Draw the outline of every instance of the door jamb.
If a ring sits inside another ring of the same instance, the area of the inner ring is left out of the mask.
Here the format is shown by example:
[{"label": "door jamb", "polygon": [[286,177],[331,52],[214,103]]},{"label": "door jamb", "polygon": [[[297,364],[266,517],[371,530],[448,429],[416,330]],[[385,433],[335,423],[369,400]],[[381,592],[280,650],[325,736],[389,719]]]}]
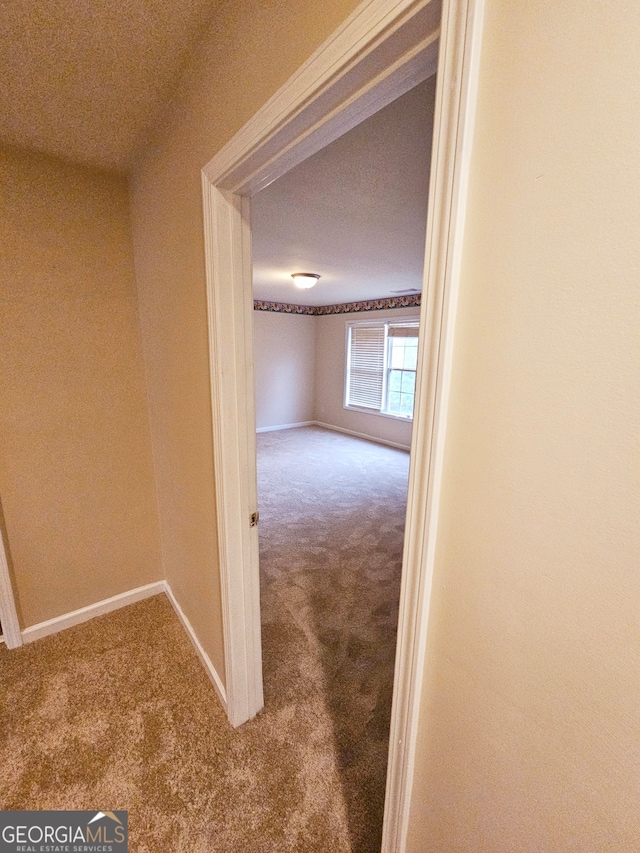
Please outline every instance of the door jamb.
[{"label": "door jamb", "polygon": [[253,300],[251,278],[250,196],[431,74],[438,68],[421,318],[421,338],[409,484],[382,850],[403,851],[406,843],[435,549],[453,347],[453,337],[477,85],[484,0],[443,0],[440,33],[427,27],[428,36],[415,38],[440,10],[436,0],[366,0],[202,170],[215,474],[224,631],[226,683],[229,721],[236,727],[255,715],[263,706],[257,529],[250,526],[250,515],[257,510],[252,345]]},{"label": "door jamb", "polygon": [[6,548],[2,530],[0,527],[0,621],[2,625],[2,635],[7,648],[12,649],[22,645],[23,641],[16,609],[14,596],[9,568]]}]

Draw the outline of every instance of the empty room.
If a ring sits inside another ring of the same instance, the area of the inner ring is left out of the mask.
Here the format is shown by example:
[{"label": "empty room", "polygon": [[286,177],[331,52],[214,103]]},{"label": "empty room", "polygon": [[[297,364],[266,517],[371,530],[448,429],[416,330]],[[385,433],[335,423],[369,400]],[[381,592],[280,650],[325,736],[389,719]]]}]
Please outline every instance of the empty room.
[{"label": "empty room", "polygon": [[[0,19],[0,845],[47,821],[64,828],[84,816],[92,838],[126,834],[135,853],[370,853],[628,853],[638,848],[640,594],[638,312],[640,141],[637,1],[465,0],[156,0],[4,0]],[[408,223],[399,234],[380,225],[383,210],[405,214],[417,182],[397,201],[375,135],[360,140],[365,162],[305,173],[363,128],[431,84],[434,109],[422,280],[406,277]],[[299,233],[330,237],[328,251],[315,254]],[[294,208],[286,201],[298,168],[306,183]],[[286,238],[274,256],[267,250],[289,213]],[[293,285],[292,273],[311,274],[311,289]],[[358,283],[352,263],[376,261]],[[350,231],[364,219],[378,231]]]},{"label": "empty room", "polygon": [[[266,706],[285,707],[294,700],[301,744],[309,751],[308,730],[326,729],[314,761],[332,756],[332,770],[340,780],[351,845],[359,851],[379,851],[381,841],[415,384],[436,76],[432,75],[251,198],[256,410],[263,667]],[[299,287],[292,275],[301,270],[311,271]]]}]

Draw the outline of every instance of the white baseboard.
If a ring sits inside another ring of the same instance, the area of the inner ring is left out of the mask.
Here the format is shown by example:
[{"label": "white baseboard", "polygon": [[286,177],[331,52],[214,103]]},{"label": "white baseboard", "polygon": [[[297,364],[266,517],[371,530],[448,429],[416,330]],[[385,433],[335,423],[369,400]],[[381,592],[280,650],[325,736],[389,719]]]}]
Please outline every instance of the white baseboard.
[{"label": "white baseboard", "polygon": [[261,433],[310,426],[316,426],[356,437],[376,443],[407,451],[410,451],[410,446],[344,428],[314,420],[305,422],[266,427],[261,427],[256,429],[256,433]]},{"label": "white baseboard", "polygon": [[41,638],[58,632],[94,618],[121,608],[146,598],[165,592],[164,581],[158,581],[117,595],[52,619],[34,625],[22,630],[22,638],[24,643],[29,643]]},{"label": "white baseboard", "polygon": [[381,444],[406,451],[410,451],[410,446],[387,440],[374,436],[358,432],[333,425],[317,421],[312,424],[333,431],[354,436],[366,440],[376,443]]},{"label": "white baseboard", "polygon": [[120,594],[74,611],[29,627],[22,631],[23,643],[29,643],[129,605],[141,600],[160,594],[166,595],[195,648],[216,691],[226,713],[227,705],[225,688],[213,664],[201,645],[189,621],[177,601],[170,586],[165,579]]},{"label": "white baseboard", "polygon": [[259,433],[283,430],[315,425],[317,423],[314,421],[309,421],[305,422],[296,423],[273,426],[256,428],[256,432]]},{"label": "white baseboard", "polygon": [[164,590],[166,594],[199,656],[209,677],[212,682],[225,711],[227,714],[227,701],[225,688],[212,662],[200,643],[191,624],[178,603],[167,581],[163,581]]}]

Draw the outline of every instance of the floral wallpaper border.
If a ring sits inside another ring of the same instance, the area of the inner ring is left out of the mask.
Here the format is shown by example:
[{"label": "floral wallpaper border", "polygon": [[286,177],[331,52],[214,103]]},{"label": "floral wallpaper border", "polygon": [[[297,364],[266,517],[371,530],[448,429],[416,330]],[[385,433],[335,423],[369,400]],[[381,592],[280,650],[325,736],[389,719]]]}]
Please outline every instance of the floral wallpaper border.
[{"label": "floral wallpaper border", "polygon": [[421,293],[411,295],[323,306],[305,306],[286,303],[254,300],[254,310],[317,316],[333,314],[352,313],[410,307],[417,307],[421,305]]},{"label": "floral wallpaper border", "polygon": [[312,306],[305,306],[286,303],[254,300],[254,310],[295,314],[314,315],[317,309]]}]

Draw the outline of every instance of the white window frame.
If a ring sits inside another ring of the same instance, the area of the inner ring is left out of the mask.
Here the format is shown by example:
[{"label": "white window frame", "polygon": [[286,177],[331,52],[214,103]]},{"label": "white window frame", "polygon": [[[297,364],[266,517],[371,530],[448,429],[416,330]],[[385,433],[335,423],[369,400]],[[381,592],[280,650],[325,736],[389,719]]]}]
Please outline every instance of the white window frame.
[{"label": "white window frame", "polygon": [[[388,318],[377,320],[350,320],[345,323],[345,354],[343,408],[347,410],[360,412],[407,422],[413,422],[413,415],[402,415],[388,411],[388,378],[390,369],[390,356],[391,346],[388,331],[391,326],[405,326],[419,328],[419,316],[414,316],[396,319]],[[384,328],[382,384],[380,408],[361,406],[349,403],[351,347],[352,328]]]},{"label": "white window frame", "polygon": [[[389,382],[390,374],[393,369],[392,364],[392,348],[394,336],[389,334],[389,327],[406,326],[416,329],[415,340],[418,341],[419,322],[404,322],[390,321],[385,328],[385,363],[384,370],[383,403],[384,408],[381,411],[382,414],[402,420],[409,421],[413,421],[413,412],[415,404],[416,385],[414,381],[414,393],[413,391],[414,404],[411,415],[404,415],[395,413],[389,409],[389,393],[390,395]],[[414,376],[417,372],[417,364],[413,370]],[[409,370],[403,367],[402,370]]]}]

